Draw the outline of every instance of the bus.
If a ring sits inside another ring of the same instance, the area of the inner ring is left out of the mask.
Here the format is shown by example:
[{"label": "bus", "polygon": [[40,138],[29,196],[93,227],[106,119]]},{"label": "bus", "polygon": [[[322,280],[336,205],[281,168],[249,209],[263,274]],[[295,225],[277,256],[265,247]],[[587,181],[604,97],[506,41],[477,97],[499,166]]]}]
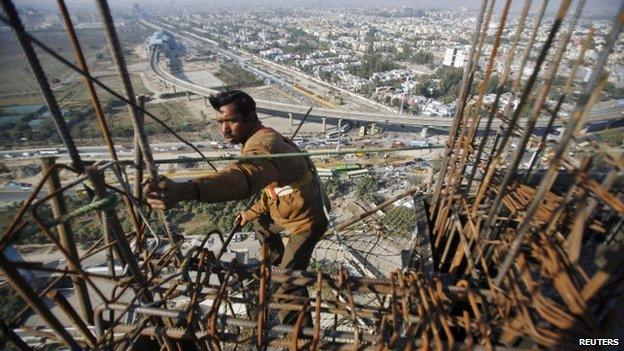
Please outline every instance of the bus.
[{"label": "bus", "polygon": [[361,165],[357,164],[341,164],[337,166],[336,166],[333,170],[337,172],[347,172],[361,169]]},{"label": "bus", "polygon": [[359,170],[355,170],[347,172],[347,177],[350,179],[362,177],[368,175],[369,171],[368,169],[361,169]]}]

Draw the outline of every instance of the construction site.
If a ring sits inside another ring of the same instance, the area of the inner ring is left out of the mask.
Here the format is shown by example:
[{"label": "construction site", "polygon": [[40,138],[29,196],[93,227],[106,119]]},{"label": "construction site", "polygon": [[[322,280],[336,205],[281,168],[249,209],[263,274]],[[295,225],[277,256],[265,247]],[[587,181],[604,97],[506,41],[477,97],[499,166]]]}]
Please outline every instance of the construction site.
[{"label": "construction site", "polygon": [[[47,156],[41,159],[41,177],[0,237],[0,277],[26,307],[10,318],[0,320],[0,345],[20,349],[169,350],[415,350],[453,350],[618,349],[624,341],[624,150],[593,142],[577,153],[586,119],[598,99],[610,74],[605,67],[618,42],[624,21],[624,3],[618,5],[608,36],[597,41],[593,31],[583,34],[583,41],[571,40],[586,6],[586,1],[552,0],[554,17],[545,16],[548,1],[522,0],[517,22],[509,21],[512,0],[484,0],[480,5],[452,121],[444,145],[440,166],[429,171],[425,179],[346,219],[325,211],[331,225],[318,245],[323,251],[323,263],[302,272],[270,266],[264,247],[259,247],[259,260],[250,260],[235,249],[242,229],[233,221],[237,213],[225,214],[233,229],[197,232],[191,245],[183,238],[169,211],[151,210],[142,191],[146,179],[159,179],[159,165],[192,163],[213,170],[232,161],[268,157],[334,157],[337,152],[209,157],[146,109],[144,97],[135,95],[108,2],[96,0],[110,54],[123,89],[115,92],[90,73],[64,0],[57,0],[76,58],[76,65],[27,32],[12,0],[0,0],[3,11],[0,21],[11,27],[21,46],[71,161],[66,164]],[[107,161],[86,161],[81,156],[37,55],[43,51],[82,76],[108,152]],[[126,104],[134,132],[133,158],[120,158],[95,89],[103,89]],[[155,159],[143,121],[154,120],[197,154],[194,158]],[[17,260],[13,243],[36,232],[60,253],[62,264],[53,268],[35,260]],[[79,247],[74,236],[83,218],[93,219],[96,242],[86,249]],[[405,229],[400,220],[386,221],[387,209],[408,201],[415,226]],[[591,65],[591,74],[580,90],[572,86],[578,68],[589,65],[585,54],[590,47],[599,50]],[[562,88],[552,89],[563,56],[573,51],[576,57]],[[307,287],[309,297],[275,293],[279,284]],[[295,311],[299,316],[294,324],[281,324],[276,316],[282,311]],[[493,102],[485,99],[492,74],[499,75]],[[96,255],[106,262],[99,270],[84,268]],[[564,125],[556,141],[546,140],[557,125]],[[386,253],[401,260],[387,268],[383,257]],[[77,204],[68,197],[80,193],[89,200]],[[502,40],[511,42],[511,51],[498,51]],[[350,152],[354,154],[393,152],[371,149]],[[563,104],[574,106],[571,113],[562,113]],[[43,282],[32,278],[43,273],[49,278]],[[314,323],[303,323],[309,313]],[[501,36],[511,28],[513,36]],[[536,124],[547,118],[546,127]],[[528,79],[520,73],[530,69]]]}]

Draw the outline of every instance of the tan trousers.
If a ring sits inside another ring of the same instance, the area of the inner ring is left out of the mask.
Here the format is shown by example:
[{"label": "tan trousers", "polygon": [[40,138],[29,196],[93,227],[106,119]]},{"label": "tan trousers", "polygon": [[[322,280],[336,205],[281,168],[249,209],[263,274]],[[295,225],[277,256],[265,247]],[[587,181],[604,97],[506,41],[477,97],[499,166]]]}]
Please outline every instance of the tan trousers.
[{"label": "tan trousers", "polygon": [[[273,222],[269,215],[262,215],[254,221],[253,226],[259,240],[266,247],[269,259],[272,265],[276,265],[281,268],[299,270],[306,270],[309,264],[315,246],[327,228],[327,225],[322,225],[307,233],[295,234],[291,235],[285,248],[279,233],[284,229]],[[273,294],[284,294],[305,297],[309,297],[308,292],[306,287],[294,286],[287,284],[281,284]],[[282,310],[278,315],[280,323],[292,325],[296,323],[298,311],[286,311]],[[312,326],[312,321],[311,314],[307,313],[304,317],[304,321],[303,325]],[[301,303],[296,299],[280,299],[280,302],[289,303]]]}]

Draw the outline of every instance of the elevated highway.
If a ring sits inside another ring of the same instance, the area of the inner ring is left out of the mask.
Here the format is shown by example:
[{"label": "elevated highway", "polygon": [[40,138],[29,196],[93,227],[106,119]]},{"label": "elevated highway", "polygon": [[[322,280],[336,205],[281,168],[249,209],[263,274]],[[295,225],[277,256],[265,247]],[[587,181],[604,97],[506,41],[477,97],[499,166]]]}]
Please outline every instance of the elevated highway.
[{"label": "elevated highway", "polygon": [[[374,123],[381,125],[398,125],[416,127],[426,127],[445,130],[451,127],[452,117],[412,115],[399,115],[390,111],[366,112],[315,107],[309,117],[321,119],[324,123],[328,120],[360,121]],[[249,64],[249,62],[239,55],[223,48],[219,47],[217,43],[209,39],[199,37],[195,34],[184,31],[185,35],[181,35],[155,24],[142,20],[141,23],[155,29],[165,30],[170,34],[183,41],[198,45],[208,46],[213,50],[234,60],[243,68],[280,84],[286,85],[290,83],[282,79]],[[159,79],[181,90],[201,96],[205,99],[210,95],[218,91],[213,87],[203,87],[175,76],[159,66],[161,47],[155,46],[150,49],[150,67]],[[618,122],[624,122],[624,110],[615,103],[611,103],[592,110],[587,118],[587,123],[590,129],[594,126],[602,129]],[[303,117],[310,106],[292,104],[260,99],[256,99],[258,112],[295,119]],[[537,120],[536,127],[542,128],[547,126],[549,118],[545,116]],[[492,130],[497,128],[505,122],[498,118],[493,121]],[[563,126],[563,122],[559,119],[554,123],[555,127]],[[480,129],[485,127],[485,120],[481,120]],[[518,123],[523,124],[523,119]]]}]

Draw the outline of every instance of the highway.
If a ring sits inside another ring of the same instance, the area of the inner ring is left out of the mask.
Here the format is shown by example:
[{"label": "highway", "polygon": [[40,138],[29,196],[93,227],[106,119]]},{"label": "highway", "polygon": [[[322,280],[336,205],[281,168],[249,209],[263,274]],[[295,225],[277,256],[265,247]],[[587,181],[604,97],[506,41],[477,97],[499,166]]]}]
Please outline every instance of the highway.
[{"label": "highway", "polygon": [[[382,124],[387,124],[445,129],[449,128],[452,122],[452,117],[432,116],[398,115],[393,112],[372,112],[348,111],[315,107],[310,114],[311,117],[320,119],[361,121]],[[216,42],[185,31],[183,36],[157,24],[142,20],[141,23],[155,29],[164,30],[183,41],[198,45],[209,46],[210,49],[230,58],[245,68],[277,83],[289,86],[290,84],[283,79],[250,64],[248,60],[230,50],[219,47]],[[150,65],[153,71],[158,77],[182,90],[206,97],[218,91],[213,89],[199,86],[176,77],[162,69],[158,64],[160,49],[151,50]],[[310,106],[297,105],[259,99],[256,99],[258,112],[279,116],[288,117],[290,113],[295,118],[300,118],[304,116]],[[593,109],[587,118],[587,123],[598,123],[603,124],[607,121],[622,120],[624,110],[616,104],[607,105]],[[549,118],[545,116],[537,120],[536,128],[545,127],[548,123]],[[496,118],[493,122],[492,129],[496,129],[505,122]],[[563,125],[562,120],[555,120],[555,128]],[[485,128],[485,120],[482,118],[479,128]],[[523,125],[523,118],[518,124]]]}]

